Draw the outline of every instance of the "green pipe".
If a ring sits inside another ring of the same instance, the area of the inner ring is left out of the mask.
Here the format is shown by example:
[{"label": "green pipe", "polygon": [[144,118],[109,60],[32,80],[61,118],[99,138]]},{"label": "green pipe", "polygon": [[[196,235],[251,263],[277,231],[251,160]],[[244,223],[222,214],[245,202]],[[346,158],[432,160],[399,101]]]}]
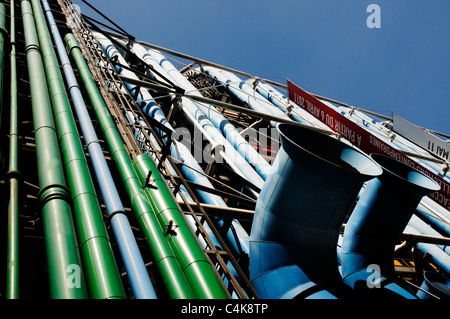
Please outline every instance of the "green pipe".
[{"label": "green pipe", "polygon": [[[74,35],[68,34],[65,39],[67,48],[74,58],[84,82],[93,106],[96,113],[107,143],[113,158],[120,170],[122,180],[128,183],[133,182],[133,189],[141,194],[139,198],[143,198],[142,187],[150,167],[155,167],[154,177],[158,190],[146,188],[150,199],[151,207],[146,209],[145,215],[136,210],[141,229],[158,229],[158,236],[164,235],[174,254],[196,297],[201,298],[216,299],[229,298],[228,294],[216,272],[204,253],[197,239],[193,233],[184,216],[180,211],[170,190],[157,170],[153,161],[146,155],[138,156],[143,161],[136,161],[141,180],[137,176],[113,121],[110,116],[86,64]],[[175,236],[170,232],[166,233],[167,226],[171,220],[177,227]],[[157,215],[157,222],[153,221],[155,217],[151,212],[153,208]],[[133,197],[129,195],[132,203],[134,202]],[[159,227],[155,226],[159,223]]]},{"label": "green pipe", "polygon": [[69,188],[71,192],[77,233],[86,277],[91,298],[98,299],[126,298],[120,275],[113,253],[92,179],[89,170],[84,151],[71,108],[56,54],[39,0],[31,0],[42,54],[52,103],[56,127],[62,151],[62,156]]},{"label": "green pipe", "polygon": [[10,41],[11,45],[10,58],[10,138],[9,161],[9,169],[8,173],[10,181],[10,198],[8,208],[8,233],[7,256],[7,266],[6,299],[19,299],[19,227],[18,223],[19,211],[19,183],[18,178],[20,175],[18,164],[18,115],[17,92],[16,48],[15,47],[15,7],[14,0],[10,1]]},{"label": "green pipe", "polygon": [[195,292],[200,298],[217,299],[229,298],[227,293],[211,264],[206,257],[192,230],[188,224],[167,184],[159,172],[157,167],[152,159],[146,154],[141,154],[132,161],[143,186],[147,181],[150,186],[145,188],[153,208],[156,213],[161,225],[173,225],[173,232],[170,230],[167,237],[175,253],[182,268]]},{"label": "green pipe", "polygon": [[140,227],[144,234],[159,273],[165,283],[165,287],[170,298],[183,299],[195,297],[164,235],[164,233],[155,216],[133,168],[130,160],[112,119],[97,88],[82,54],[77,41],[71,33],[65,37],[67,50],[72,56],[76,64],[81,77],[86,89],[89,99],[99,122],[104,136],[125,187],[128,196]]},{"label": "green pipe", "polygon": [[50,294],[51,298],[60,299],[76,299],[88,297],[83,268],[77,243],[70,204],[70,193],[66,185],[57,136],[45,77],[45,73],[40,51],[31,5],[28,0],[22,0],[21,4],[22,16],[25,39],[25,48],[28,68],[35,139],[38,174],[40,191],[38,196],[42,213],[47,258]]},{"label": "green pipe", "polygon": [[[2,129],[3,99],[3,91],[4,81],[3,79],[4,71],[5,45],[8,34],[6,27],[6,10],[4,4],[0,3],[0,134]],[[5,164],[5,160],[3,152],[3,144],[0,147],[0,178],[4,177]]]}]

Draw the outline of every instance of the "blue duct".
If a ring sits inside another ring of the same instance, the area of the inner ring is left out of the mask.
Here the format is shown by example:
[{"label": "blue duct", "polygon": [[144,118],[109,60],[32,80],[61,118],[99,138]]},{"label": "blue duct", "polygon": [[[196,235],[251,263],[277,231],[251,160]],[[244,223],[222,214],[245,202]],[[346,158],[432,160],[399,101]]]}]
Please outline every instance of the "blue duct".
[{"label": "blue duct", "polygon": [[[208,178],[197,172],[203,172],[203,170],[195,159],[185,145],[173,139],[170,150],[173,157],[185,165],[181,166],[182,171],[189,180],[196,183],[213,188],[213,187]],[[137,98],[137,102],[138,102],[143,111],[174,132],[175,130],[168,121],[165,115],[151,95],[147,91],[141,89]],[[109,58],[117,57],[119,63],[126,65],[126,62],[111,42],[100,33],[94,33],[96,39],[102,46]],[[215,205],[223,205],[225,204],[219,196],[203,191],[198,191],[201,198],[206,202]],[[117,67],[118,72],[122,75],[135,79],[138,79],[134,73],[123,68]],[[129,90],[133,90],[137,87],[129,83],[125,83]],[[159,133],[163,136],[163,131]],[[137,119],[129,119],[134,121]]]},{"label": "blue duct", "polygon": [[[210,228],[206,223],[203,226],[208,234],[213,243],[214,247],[220,247],[220,244]],[[188,202],[194,202],[194,201],[184,187],[185,186],[181,184],[180,191]],[[195,219],[190,214],[185,216],[194,231],[197,227]],[[234,267],[230,263],[226,265],[236,278],[239,281],[239,276],[236,271]],[[208,245],[202,237],[198,237],[199,241],[202,247],[208,250]],[[175,174],[175,172],[168,161],[166,159],[168,169],[170,170],[171,174]],[[133,116],[126,116],[131,123],[135,123],[136,121]],[[231,298],[235,299],[237,294],[233,293]],[[225,284],[226,286],[228,278],[223,278]],[[244,247],[243,251],[249,251]],[[155,144],[158,148],[158,145],[155,140]],[[145,122],[140,124],[145,125]],[[183,162],[186,163],[188,159]],[[151,139],[154,136],[150,136]],[[198,172],[197,174],[201,176]],[[220,200],[222,199],[218,197]],[[139,133],[134,133],[137,134]],[[241,244],[242,246],[242,241]]]},{"label": "blue duct", "polygon": [[[373,134],[383,140],[388,144],[398,149],[419,154],[423,152],[423,148],[416,145],[407,139],[397,134],[393,137],[388,136],[391,132],[387,132],[386,129],[378,129],[374,128],[382,126],[382,122],[377,121],[369,117],[365,114],[356,110],[353,111],[351,115],[349,115],[349,109],[345,107],[337,107],[329,103],[327,104],[332,107],[343,115],[355,122],[363,126]],[[418,158],[417,161],[426,168],[438,174],[440,173],[442,169],[439,165],[434,162],[425,160]]]},{"label": "blue duct", "polygon": [[450,258],[448,254],[441,249],[436,245],[427,243],[422,243],[420,242],[416,244],[416,245],[419,250],[426,254],[427,252],[431,257],[432,259],[434,264],[444,273],[448,276],[450,276]]},{"label": "blue duct", "polygon": [[[224,146],[224,155],[228,157],[228,162],[233,169],[240,175],[261,189],[264,181],[249,164],[234,148],[213,125],[209,120],[197,107],[192,101],[182,96],[182,107],[184,111],[188,113],[196,126],[211,138],[210,142],[214,145],[220,145]],[[112,43],[99,33],[95,33],[96,38],[102,46],[109,57],[117,56],[120,63],[126,63]],[[155,110],[159,108],[154,100],[146,90],[141,90],[141,94],[147,94],[148,98],[146,99],[141,99],[145,102],[144,105],[140,105],[146,113],[150,113],[150,109]],[[160,119],[167,121],[163,115],[162,111],[158,111]],[[121,73],[127,70],[120,70]]]},{"label": "blue duct", "polygon": [[[246,152],[251,149],[257,156],[249,155],[251,159],[250,164],[259,164],[254,167],[263,178],[271,169],[271,167],[239,134],[235,128],[219,113],[215,109],[213,105],[205,106],[199,103],[195,103],[187,99],[183,99],[183,103],[192,103],[208,116],[217,128],[221,128],[224,134],[230,142],[235,142],[236,149],[241,152],[247,154],[253,154]],[[140,57],[147,63],[159,71],[159,73],[164,75],[187,92],[191,94],[200,95],[195,87],[161,54],[153,50],[146,50],[138,44],[134,44],[133,48],[136,54]],[[248,256],[248,234],[237,220],[232,220],[232,227],[236,233],[239,240],[239,246],[236,242],[236,237],[232,231],[228,232],[227,236],[231,243],[235,251],[239,254],[241,249]],[[262,180],[258,179],[251,180],[258,183]],[[225,207],[226,205],[223,201],[219,205]],[[240,170],[248,170],[245,166]],[[219,221],[220,227],[223,223]],[[266,164],[262,165],[261,161]]]},{"label": "blue duct", "polygon": [[[423,197],[416,211],[416,214],[429,222],[431,227],[428,227],[426,231],[420,233],[427,235],[435,235],[433,229],[446,236],[449,236],[450,232],[450,226],[447,221],[450,220],[450,213],[440,205],[436,204],[433,200],[428,197]],[[335,108],[342,114],[358,123],[358,124],[363,125],[372,133],[393,147],[402,150],[412,152],[416,152],[420,154],[421,148],[415,145],[411,142],[401,136],[396,136],[391,142],[388,138],[386,130],[377,130],[374,126],[379,126],[380,122],[375,121],[366,115],[356,110],[350,116],[346,108],[338,107],[340,108]],[[435,260],[440,260],[440,264],[444,265],[444,269],[448,269],[449,265],[445,266],[439,251],[431,248],[432,244],[424,244],[420,243],[418,247],[421,247],[429,252]],[[441,169],[436,163],[419,159],[416,161],[431,171],[439,173]],[[439,255],[432,255],[434,251]],[[416,223],[413,227],[419,227]],[[331,107],[335,107],[333,105],[327,104]],[[358,116],[352,116],[356,114]]]},{"label": "blue duct", "polygon": [[292,117],[296,121],[304,124],[308,124],[316,126],[323,129],[329,129],[326,125],[321,122],[316,118],[307,112],[303,110],[296,104],[292,101],[288,101],[282,94],[271,86],[265,83],[258,81],[257,85],[255,86],[255,90],[262,96],[284,112]]},{"label": "blue duct", "polygon": [[143,260],[136,242],[117,190],[105,159],[98,139],[75,76],[60,35],[49,6],[46,0],[42,0],[51,31],[62,66],[69,90],[85,141],[100,188],[102,194],[105,202],[106,209],[109,215],[119,249],[121,253],[134,295],[138,299],[156,299],[156,295]]},{"label": "blue duct", "polygon": [[[398,281],[392,261],[396,241],[403,231],[423,196],[439,190],[439,185],[423,174],[400,162],[385,156],[373,154],[371,156],[383,169],[383,175],[368,182],[346,224],[340,254],[343,281],[359,293],[383,293],[389,296],[396,296],[411,299],[416,298],[401,281]],[[379,279],[378,284],[385,289],[381,291],[377,289],[368,289],[369,277]],[[369,269],[376,265],[373,271]]]},{"label": "blue duct", "polygon": [[[181,96],[181,107],[193,124],[201,130],[205,136],[207,136],[212,145],[219,145],[223,146],[224,155],[227,162],[237,173],[245,178],[256,186],[262,188],[264,180],[236,149],[231,144],[213,124],[209,119],[207,115],[201,111],[197,104],[184,96]],[[98,37],[97,39],[105,50],[114,50],[114,46],[104,38]],[[210,113],[217,112],[214,107],[214,112],[212,109],[208,109]]]},{"label": "blue duct", "polygon": [[338,269],[336,247],[340,228],[364,182],[382,174],[380,166],[362,152],[336,139],[312,129],[286,124],[280,124],[279,128],[282,145],[273,164],[273,173],[268,179],[258,198],[250,238],[250,280],[261,298],[336,298],[336,292],[325,290],[321,285],[325,283],[329,287],[337,286],[340,281]]},{"label": "blue duct", "polygon": [[[424,243],[418,242],[416,246],[422,253],[427,254],[432,258],[434,264],[442,271],[448,276],[450,276],[450,256],[438,245],[428,243]],[[409,224],[405,229],[406,232],[410,233],[423,234],[418,230],[414,227]],[[413,222],[412,225],[415,226]]]},{"label": "blue duct", "polygon": [[[202,174],[203,170],[191,153],[184,144],[173,139],[170,150],[173,157],[185,165],[181,165],[181,170],[188,180],[210,188],[214,188],[209,179]],[[142,110],[173,131],[175,131],[166,118],[164,114],[148,91],[141,89],[138,94],[137,101]],[[228,231],[227,236],[233,248],[238,254],[243,253],[248,255],[248,235],[238,221],[232,221],[232,229]],[[102,46],[109,58],[116,57],[121,64],[126,65],[126,62],[111,42],[99,33],[94,33],[97,40]],[[227,206],[221,197],[204,191],[197,191],[204,202],[208,204],[225,207]],[[119,73],[130,78],[137,79],[136,75],[132,72],[123,68],[117,67]],[[130,91],[137,87],[129,83],[125,83]],[[152,65],[157,68],[160,65],[155,62]],[[163,75],[166,72],[162,69],[159,69]],[[237,239],[233,230],[238,234]],[[192,225],[194,220],[189,220]]]},{"label": "blue duct", "polygon": [[[445,238],[439,232],[434,229],[428,224],[416,215],[413,215],[410,220],[408,224],[412,228],[413,228],[420,234],[437,237],[438,238]],[[450,246],[440,245],[442,244],[437,244],[436,246],[440,248],[442,250],[448,255],[450,255]],[[450,258],[448,261],[450,267]]]},{"label": "blue duct", "polygon": [[[232,93],[242,101],[248,104],[250,108],[258,111],[268,113],[274,116],[282,118],[289,119],[286,113],[275,107],[266,101],[266,99],[252,88],[247,82],[243,81],[233,73],[227,71],[223,71],[212,67],[204,67],[204,72],[222,84],[226,86],[231,93]],[[272,121],[272,126],[276,127],[279,124]]]},{"label": "blue duct", "polygon": [[[223,115],[216,111],[214,106],[194,102],[195,105],[209,118],[216,128],[220,130],[227,139],[250,164],[254,165],[256,171],[265,179],[271,170],[271,165],[261,157],[259,153],[249,145],[236,129]],[[160,73],[171,79],[178,86],[185,90],[186,94],[201,95],[195,87],[170,63],[165,56],[154,50],[147,50],[138,44],[134,44],[133,49],[137,55],[150,65],[152,65]],[[248,235],[238,221],[233,221],[232,225],[238,236],[241,239],[240,244],[243,251],[248,255]],[[236,251],[240,251],[236,246],[233,234],[228,234]],[[224,202],[222,206],[226,206]],[[189,100],[182,100],[186,102]]]},{"label": "blue duct", "polygon": [[[441,300],[450,300],[450,280],[444,276],[435,272],[427,271],[424,274],[424,280],[420,288],[426,291],[418,290],[417,295],[419,299],[435,299],[434,295]],[[432,295],[425,293],[427,292],[431,293]]]},{"label": "blue duct", "polygon": [[[266,179],[271,170],[271,166],[244,138],[239,132],[222,114],[218,112],[214,106],[204,103],[193,102],[205,115],[206,115],[216,128],[220,130],[224,136],[243,157],[251,164],[264,180]],[[175,84],[184,89],[187,95],[193,95],[202,96],[199,92],[172,64],[167,58],[155,50],[146,50],[138,44],[134,44],[133,48],[136,54],[142,58],[146,62],[150,64],[154,60],[162,67]]]},{"label": "blue duct", "polygon": [[[280,109],[284,111],[285,112],[287,112],[287,105],[288,103],[283,95],[279,92],[271,87],[271,86],[264,83],[258,81],[254,87],[255,91],[265,98]],[[298,119],[299,122],[302,122],[302,119]],[[247,80],[247,82],[249,81],[251,80]]]},{"label": "blue duct", "polygon": [[[431,228],[414,215],[408,224],[418,229],[417,233],[434,236],[442,236],[440,232],[446,236],[450,235],[450,225],[443,220],[437,215],[426,207],[425,202],[430,206],[433,204],[429,198],[423,198],[416,211],[416,214],[431,224]],[[350,115],[347,108],[335,106],[329,102],[323,101],[329,106],[335,109],[348,118],[350,117],[359,124],[365,127],[373,133],[383,139],[388,143],[391,143],[406,151],[419,151],[419,148],[400,136],[396,137],[393,142],[387,141],[387,137],[378,130],[374,129],[374,125],[379,127],[379,122],[356,110]],[[287,111],[286,106],[288,103],[282,94],[269,85],[259,82],[256,88],[258,92],[282,110]],[[441,253],[434,245],[419,243],[417,247],[425,253],[429,253],[442,270],[447,271],[450,264],[448,257]],[[433,205],[432,209],[444,217],[448,217],[448,212],[440,206]],[[438,172],[440,168],[435,163],[426,163],[432,166],[429,168]],[[450,248],[444,247],[436,246],[442,249],[448,253]],[[296,116],[295,112],[291,113],[294,119],[301,121]],[[293,108],[299,110],[299,107],[293,104]],[[317,123],[317,120],[313,118],[316,121],[311,123]],[[439,233],[433,229],[438,229]],[[422,162],[419,158],[419,162]]]},{"label": "blue duct", "polygon": [[[375,129],[374,126],[378,127],[382,126],[383,122],[378,121],[368,116],[364,113],[354,109],[350,114],[348,107],[338,107],[327,101],[321,101],[330,107],[341,113],[341,114],[364,127],[372,133],[390,145],[405,151],[421,153],[422,149],[408,140],[398,135],[391,141],[387,135],[386,129]],[[288,103],[282,94],[271,86],[265,83],[259,82],[255,90],[282,110],[287,111],[286,107]],[[435,163],[420,159],[416,160],[432,171],[440,174],[441,167]],[[439,206],[433,208],[441,214],[448,218],[450,218],[449,212],[441,207]],[[448,224],[444,225],[437,222],[439,228],[448,235]],[[299,107],[291,101],[294,110],[298,110],[303,113]],[[312,119],[314,124],[323,124],[313,117]],[[302,121],[296,118],[294,113],[291,113],[292,117],[300,122]],[[423,201],[430,202],[429,198],[424,198]],[[308,112],[304,115],[308,116]],[[425,214],[421,214],[426,218]]]},{"label": "blue duct", "polygon": [[426,222],[434,229],[444,236],[446,237],[450,237],[450,224],[440,216],[438,215],[433,211],[429,209],[421,204],[419,204],[418,208],[416,211],[416,215]]}]

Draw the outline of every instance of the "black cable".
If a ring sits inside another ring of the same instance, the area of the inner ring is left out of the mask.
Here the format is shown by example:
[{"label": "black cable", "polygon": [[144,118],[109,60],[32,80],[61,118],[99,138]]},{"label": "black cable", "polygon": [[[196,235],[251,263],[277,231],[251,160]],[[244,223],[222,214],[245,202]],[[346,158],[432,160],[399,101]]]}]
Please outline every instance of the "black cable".
[{"label": "black cable", "polygon": [[121,33],[134,41],[135,39],[135,37],[131,35],[122,28],[109,18],[93,6],[85,0],[82,0],[82,2],[83,2],[100,15],[115,26],[120,30],[122,31]]}]

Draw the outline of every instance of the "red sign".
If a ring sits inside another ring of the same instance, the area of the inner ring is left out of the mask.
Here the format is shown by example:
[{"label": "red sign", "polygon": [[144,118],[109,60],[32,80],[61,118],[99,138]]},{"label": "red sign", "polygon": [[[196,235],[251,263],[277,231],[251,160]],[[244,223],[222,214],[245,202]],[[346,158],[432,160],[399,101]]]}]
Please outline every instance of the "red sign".
[{"label": "red sign", "polygon": [[450,183],[434,172],[431,171],[415,161],[397,149],[388,144],[324,103],[288,80],[288,93],[289,99],[346,139],[363,151],[368,154],[374,153],[388,156],[406,164],[425,174],[439,184],[441,188],[439,191],[429,195],[430,198],[444,208],[450,211]]}]

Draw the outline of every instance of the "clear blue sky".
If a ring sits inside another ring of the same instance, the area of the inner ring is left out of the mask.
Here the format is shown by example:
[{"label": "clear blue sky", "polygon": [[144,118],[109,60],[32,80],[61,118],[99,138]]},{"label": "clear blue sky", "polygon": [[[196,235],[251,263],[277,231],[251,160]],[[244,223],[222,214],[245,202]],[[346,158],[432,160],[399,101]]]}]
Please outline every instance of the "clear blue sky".
[{"label": "clear blue sky", "polygon": [[[279,0],[275,1],[261,0],[127,0],[90,0],[91,3],[138,39],[247,72],[256,76],[284,83],[286,77],[306,90],[353,105],[386,115],[393,112],[420,126],[450,135],[450,17],[450,1],[446,0],[342,0]],[[366,10],[369,4],[377,4],[380,8],[381,28],[368,28],[366,21],[370,14]],[[98,19],[97,14],[79,0],[74,0],[84,14]]]}]

